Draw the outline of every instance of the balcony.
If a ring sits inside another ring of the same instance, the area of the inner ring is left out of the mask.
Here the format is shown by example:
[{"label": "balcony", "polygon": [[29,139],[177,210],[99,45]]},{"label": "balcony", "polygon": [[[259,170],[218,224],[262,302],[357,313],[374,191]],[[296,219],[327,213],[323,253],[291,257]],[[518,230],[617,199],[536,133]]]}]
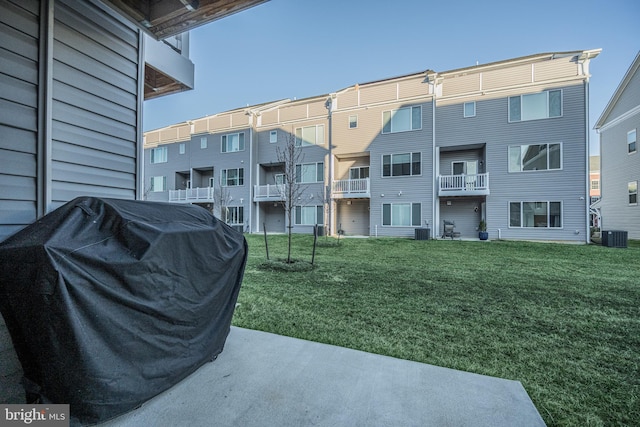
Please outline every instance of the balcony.
[{"label": "balcony", "polygon": [[180,202],[184,203],[201,202],[207,202],[214,203],[214,187],[206,187],[204,188],[192,188],[180,190],[169,190],[169,202]]},{"label": "balcony", "polygon": [[370,198],[370,178],[363,178],[361,179],[350,179],[333,181],[332,186],[332,197],[337,198]]},{"label": "balcony", "polygon": [[476,196],[489,195],[489,173],[482,173],[484,174],[466,175],[443,175],[439,176],[438,196]]},{"label": "balcony", "polygon": [[285,184],[269,184],[265,185],[254,185],[254,202],[267,201],[280,201],[284,200],[285,188]]}]

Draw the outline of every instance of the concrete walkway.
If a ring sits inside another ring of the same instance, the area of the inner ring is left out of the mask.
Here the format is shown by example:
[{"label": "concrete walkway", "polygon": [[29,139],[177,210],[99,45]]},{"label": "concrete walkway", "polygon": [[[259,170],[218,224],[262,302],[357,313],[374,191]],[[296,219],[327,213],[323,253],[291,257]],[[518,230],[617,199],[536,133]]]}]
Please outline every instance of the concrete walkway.
[{"label": "concrete walkway", "polygon": [[299,427],[304,426],[453,426],[458,427],[545,426],[543,421],[520,382],[474,374],[256,331],[233,327],[223,351],[216,361],[207,364],[177,385],[147,402],[141,408],[99,425],[103,427],[176,426],[250,427],[255,426]]}]

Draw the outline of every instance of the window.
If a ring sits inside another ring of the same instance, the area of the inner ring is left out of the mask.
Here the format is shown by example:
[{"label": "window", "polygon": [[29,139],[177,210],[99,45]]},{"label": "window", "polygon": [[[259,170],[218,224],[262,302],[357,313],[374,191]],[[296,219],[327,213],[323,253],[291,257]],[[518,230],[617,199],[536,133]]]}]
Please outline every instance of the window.
[{"label": "window", "polygon": [[320,145],[324,145],[324,125],[316,125],[300,128],[295,128],[295,146],[303,146]]},{"label": "window", "polygon": [[349,175],[349,179],[360,179],[369,178],[369,169],[368,165],[363,167],[356,167],[350,168]]},{"label": "window", "polygon": [[633,181],[628,183],[628,189],[629,197],[628,195],[629,204],[631,205],[635,205],[637,204],[638,186],[638,181]]},{"label": "window", "polygon": [[157,163],[163,163],[167,162],[167,157],[168,151],[167,147],[159,147],[151,149],[150,157],[150,161],[152,164]]},{"label": "window", "polygon": [[387,226],[421,226],[421,203],[391,203],[389,204],[383,204],[383,220],[382,225]]},{"label": "window", "polygon": [[636,129],[632,130],[627,133],[627,137],[628,153],[631,154],[636,152],[637,150],[636,135]]},{"label": "window", "polygon": [[561,202],[549,202],[543,201],[541,202],[510,202],[509,209],[509,227],[534,228],[562,228]]},{"label": "window", "polygon": [[512,146],[509,147],[509,172],[535,171],[546,170],[554,170],[561,169],[562,162],[561,143],[555,143],[553,144],[543,144]]},{"label": "window", "polygon": [[244,224],[244,208],[241,206],[236,206],[234,207],[227,207],[226,209],[225,222],[230,225],[240,225]]},{"label": "window", "polygon": [[310,225],[323,224],[324,222],[323,216],[324,214],[323,210],[323,206],[320,205],[316,206],[295,206],[295,225]]},{"label": "window", "polygon": [[206,149],[208,146],[208,142],[206,137],[201,137],[200,144],[200,148],[202,149]]},{"label": "window", "polygon": [[221,186],[242,186],[244,182],[244,168],[238,168],[236,169],[223,169],[221,172]]},{"label": "window", "polygon": [[312,163],[300,164],[296,165],[296,183],[305,183],[324,182],[324,172],[323,163],[321,162],[319,163]]},{"label": "window", "polygon": [[414,153],[383,155],[383,177],[396,176],[404,176],[421,175],[421,153],[416,152]]},{"label": "window", "polygon": [[562,116],[562,90],[552,90],[535,94],[531,94],[509,97],[508,104],[508,108],[509,122],[513,122],[533,120],[557,117]]},{"label": "window", "polygon": [[600,190],[599,179],[594,179],[592,180],[591,181],[591,190]]},{"label": "window", "polygon": [[353,115],[349,116],[349,127],[350,129],[357,128],[358,120],[358,119],[357,115]]},{"label": "window", "polygon": [[383,114],[383,126],[382,133],[392,133],[413,130],[419,130],[422,126],[422,121],[421,106],[416,106],[414,107],[407,107],[396,110],[384,111]]},{"label": "window", "polygon": [[179,154],[185,154],[186,149],[185,144],[186,143],[180,143],[179,146]]},{"label": "window", "polygon": [[233,152],[244,151],[245,147],[244,142],[244,132],[240,133],[236,133],[232,134],[222,135],[221,140],[221,152]]},{"label": "window", "polygon": [[468,102],[464,103],[464,112],[463,114],[465,118],[470,117],[475,117],[476,113],[476,106],[475,102]]},{"label": "window", "polygon": [[150,191],[153,192],[161,192],[166,191],[166,177],[164,176],[153,176],[155,177],[151,177],[150,184]]},{"label": "window", "polygon": [[278,139],[278,134],[277,130],[271,130],[269,136],[269,142],[272,143],[276,143]]},{"label": "window", "polygon": [[274,176],[275,184],[278,185],[282,185],[285,183],[284,174],[277,174]]}]

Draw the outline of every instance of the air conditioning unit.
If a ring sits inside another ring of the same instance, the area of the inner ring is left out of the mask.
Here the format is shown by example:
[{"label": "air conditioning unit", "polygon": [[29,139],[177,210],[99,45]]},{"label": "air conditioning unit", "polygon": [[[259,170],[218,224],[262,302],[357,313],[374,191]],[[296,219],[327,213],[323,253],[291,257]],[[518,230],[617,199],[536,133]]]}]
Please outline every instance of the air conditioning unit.
[{"label": "air conditioning unit", "polygon": [[612,230],[607,231],[602,231],[601,236],[601,242],[602,246],[618,248],[627,248],[628,232],[626,231]]}]

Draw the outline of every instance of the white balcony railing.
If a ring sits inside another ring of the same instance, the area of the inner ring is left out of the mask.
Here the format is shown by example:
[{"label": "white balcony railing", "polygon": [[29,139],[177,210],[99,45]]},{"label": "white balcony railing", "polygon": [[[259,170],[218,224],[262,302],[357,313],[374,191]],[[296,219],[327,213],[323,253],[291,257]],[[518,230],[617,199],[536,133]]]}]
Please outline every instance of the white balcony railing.
[{"label": "white balcony railing", "polygon": [[285,184],[269,184],[265,185],[254,185],[254,201],[280,201],[284,199],[285,189]]},{"label": "white balcony railing", "polygon": [[179,202],[206,201],[214,201],[214,187],[205,187],[203,188],[192,188],[180,190],[169,190],[169,202]]},{"label": "white balcony railing", "polygon": [[370,198],[370,178],[364,178],[362,179],[350,179],[333,181],[332,186],[332,196],[338,198]]},{"label": "white balcony railing", "polygon": [[482,173],[484,174],[467,175],[463,174],[459,175],[441,175],[439,178],[439,188],[438,193],[440,196],[445,195],[457,196],[462,195],[489,195],[489,173]]}]

